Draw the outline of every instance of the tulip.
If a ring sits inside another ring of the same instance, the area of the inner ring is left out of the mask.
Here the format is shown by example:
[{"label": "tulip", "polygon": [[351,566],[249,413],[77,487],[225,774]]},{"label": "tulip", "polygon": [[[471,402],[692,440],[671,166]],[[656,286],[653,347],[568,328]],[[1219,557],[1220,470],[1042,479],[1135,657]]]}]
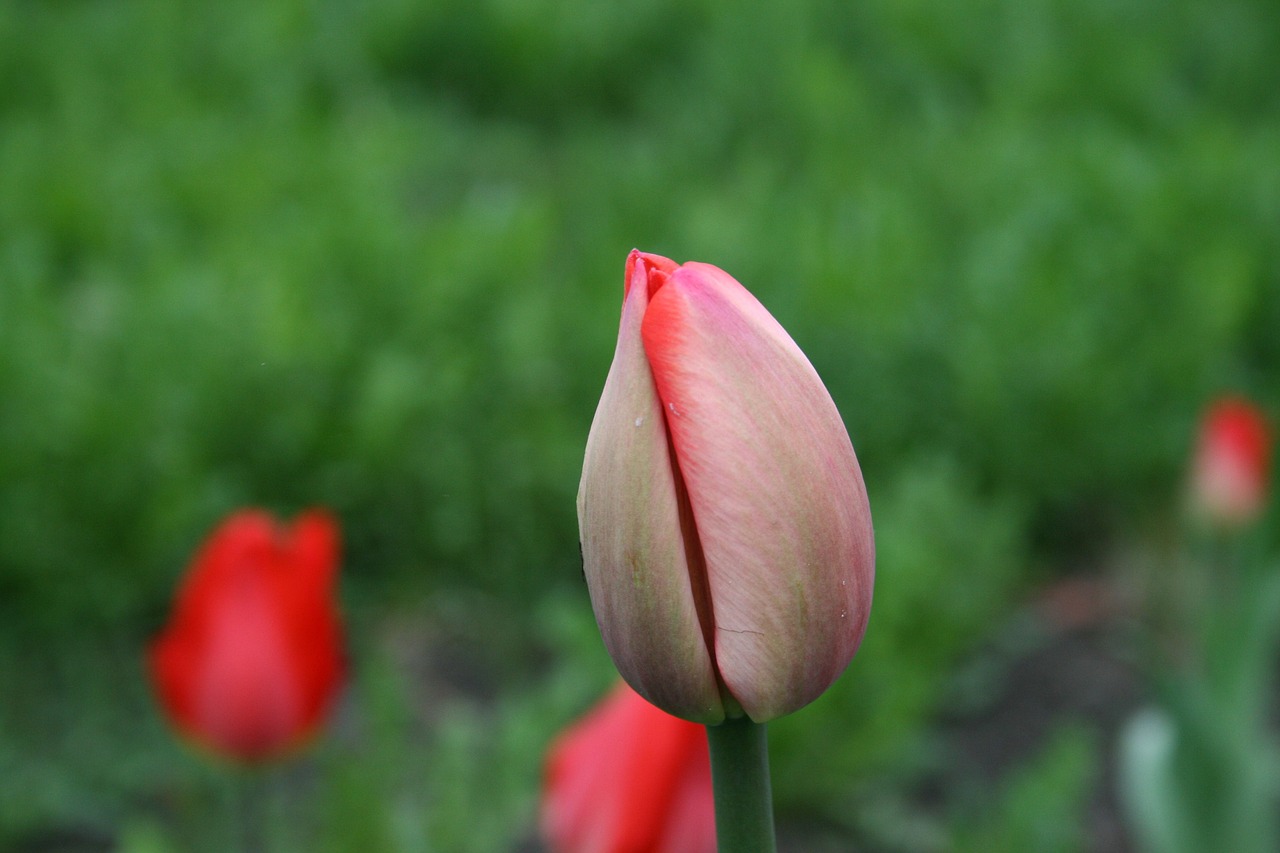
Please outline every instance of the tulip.
[{"label": "tulip", "polygon": [[1219,400],[1210,407],[1203,418],[1192,466],[1190,495],[1193,511],[1198,518],[1213,527],[1223,530],[1237,530],[1256,520],[1262,513],[1268,498],[1271,439],[1265,417],[1256,406],[1245,399],[1230,397]]},{"label": "tulip", "polygon": [[226,519],[200,551],[177,593],[170,622],[149,649],[149,669],[159,702],[177,731],[215,754],[240,762],[256,763],[283,755],[305,742],[322,723],[336,696],[344,675],[340,622],[334,599],[339,547],[337,523],[323,511],[307,512],[282,529],[263,511],[241,511]]},{"label": "tulip", "polygon": [[711,771],[705,728],[661,712],[623,684],[552,744],[546,764],[546,782],[541,811],[542,836],[554,853],[715,853],[716,841]]},{"label": "tulip", "polygon": [[854,449],[831,397],[803,353],[765,308],[732,277],[710,264],[685,263],[635,251],[628,257],[617,349],[589,435],[577,502],[585,576],[604,642],[624,679],[646,699],[671,714],[708,725],[743,715],[758,724],[798,709],[819,696],[847,666],[861,641],[869,615],[874,572],[873,532],[866,492]]}]

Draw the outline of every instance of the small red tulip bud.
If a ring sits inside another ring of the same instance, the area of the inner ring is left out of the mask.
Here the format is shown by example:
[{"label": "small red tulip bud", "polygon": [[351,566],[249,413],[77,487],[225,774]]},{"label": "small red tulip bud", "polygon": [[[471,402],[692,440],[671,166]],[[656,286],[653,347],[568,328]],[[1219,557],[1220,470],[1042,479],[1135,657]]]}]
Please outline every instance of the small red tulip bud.
[{"label": "small red tulip bud", "polygon": [[202,548],[176,594],[170,622],[149,649],[148,664],[158,700],[176,729],[194,742],[226,758],[248,763],[270,760],[302,744],[319,728],[338,692],[344,672],[340,621],[334,599],[339,549],[337,523],[326,512],[310,511],[282,530],[267,513],[243,510],[227,519]]},{"label": "small red tulip bud", "polygon": [[1265,416],[1249,401],[1239,398],[1224,398],[1213,404],[1203,418],[1192,465],[1190,497],[1194,514],[1205,523],[1222,530],[1237,530],[1255,521],[1262,513],[1268,500],[1271,439]]}]

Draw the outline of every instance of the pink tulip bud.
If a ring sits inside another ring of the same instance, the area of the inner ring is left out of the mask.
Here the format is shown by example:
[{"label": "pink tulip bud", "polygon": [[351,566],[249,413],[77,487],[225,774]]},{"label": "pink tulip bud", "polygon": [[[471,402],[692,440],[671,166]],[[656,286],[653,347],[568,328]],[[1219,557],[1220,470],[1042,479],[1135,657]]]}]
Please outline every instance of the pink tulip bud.
[{"label": "pink tulip bud", "polygon": [[758,723],[792,712],[814,700],[839,676],[856,652],[869,618],[874,572],[874,545],[870,511],[859,465],[839,413],[816,372],[787,333],[748,291],[724,271],[703,263],[676,264],[665,258],[633,251],[628,259],[617,349],[588,439],[577,504],[585,571],[597,622],[617,668],[636,691],[665,712],[710,725],[743,713]]},{"label": "pink tulip bud", "polygon": [[1240,398],[1224,398],[1213,404],[1203,418],[1193,464],[1191,479],[1191,500],[1194,514],[1201,520],[1215,527],[1226,530],[1239,529],[1254,521],[1261,515],[1268,497],[1271,440],[1265,417],[1252,403]]}]

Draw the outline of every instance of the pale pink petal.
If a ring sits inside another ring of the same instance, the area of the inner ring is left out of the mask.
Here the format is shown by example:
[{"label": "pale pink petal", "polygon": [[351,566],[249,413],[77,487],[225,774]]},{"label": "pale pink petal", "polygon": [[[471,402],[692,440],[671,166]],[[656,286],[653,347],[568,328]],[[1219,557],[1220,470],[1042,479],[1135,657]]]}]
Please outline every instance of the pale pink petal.
[{"label": "pale pink petal", "polygon": [[759,723],[801,707],[819,696],[845,668],[858,647],[869,615],[874,571],[874,543],[867,497],[855,454],[837,409],[810,363],[783,329],[749,292],[724,272],[710,265],[692,263],[681,266],[653,297],[643,320],[642,338],[692,508],[705,561],[715,625],[715,659],[721,680],[751,718]]},{"label": "pale pink petal", "polygon": [[695,602],[681,528],[676,484],[664,420],[641,340],[641,324],[649,299],[649,271],[665,274],[665,270],[637,252],[628,261],[628,277],[617,348],[588,439],[578,498],[578,511],[584,562],[593,608],[606,645],[621,674],[643,697],[669,712],[697,722],[714,723],[724,718],[719,689]]}]

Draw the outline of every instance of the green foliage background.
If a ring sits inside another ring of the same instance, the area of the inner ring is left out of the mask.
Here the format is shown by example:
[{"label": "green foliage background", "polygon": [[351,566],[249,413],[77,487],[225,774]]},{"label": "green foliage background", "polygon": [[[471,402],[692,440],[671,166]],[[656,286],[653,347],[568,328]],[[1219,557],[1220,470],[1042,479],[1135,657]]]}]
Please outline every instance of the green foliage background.
[{"label": "green foliage background", "polygon": [[[345,595],[365,662],[350,700],[365,729],[307,792],[370,806],[320,831],[333,849],[403,849],[505,849],[530,832],[542,744],[609,681],[580,582],[573,503],[583,442],[612,352],[625,254],[631,247],[720,265],[753,290],[809,354],[844,415],[863,465],[879,535],[877,602],[864,651],[834,692],[775,731],[781,807],[839,822],[877,780],[908,778],[952,668],[998,625],[1043,566],[1088,560],[1175,506],[1191,422],[1205,399],[1225,387],[1274,403],[1280,363],[1280,20],[1270,2],[834,2],[449,0],[362,3],[134,0],[33,3],[0,2],[0,754],[20,770],[0,775],[0,844],[70,822],[151,850],[214,818],[194,803],[220,783],[164,738],[134,656],[162,619],[176,578],[199,540],[230,509],[252,503],[287,514],[314,503],[334,507],[346,531]],[[466,645],[494,688],[481,699],[463,696],[416,741],[424,764],[452,754],[454,783],[406,769],[393,737],[414,703],[379,633],[391,618],[438,624],[483,624]],[[1087,739],[1074,739],[1041,784],[1076,798]],[[385,829],[436,805],[417,836]],[[1023,830],[967,827],[962,838],[1020,838]],[[482,791],[504,803],[486,817]]]}]

